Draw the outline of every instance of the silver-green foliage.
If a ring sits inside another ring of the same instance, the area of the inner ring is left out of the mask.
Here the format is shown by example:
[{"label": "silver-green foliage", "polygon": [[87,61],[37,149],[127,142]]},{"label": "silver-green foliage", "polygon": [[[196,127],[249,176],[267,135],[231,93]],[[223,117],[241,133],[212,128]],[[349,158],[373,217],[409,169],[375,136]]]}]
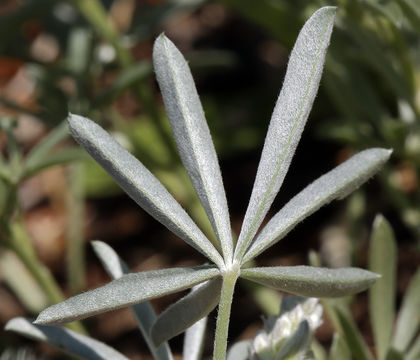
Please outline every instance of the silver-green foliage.
[{"label": "silver-green foliage", "polygon": [[[156,327],[168,328],[182,317],[185,328],[210,312],[220,299],[215,341],[214,358],[225,359],[228,328],[232,298],[236,280],[241,276],[277,289],[305,296],[342,296],[364,290],[377,279],[377,274],[359,269],[328,269],[303,267],[289,268],[282,267],[242,269],[244,264],[281,239],[304,218],[332,200],[345,196],[377,172],[390,156],[391,151],[377,148],[364,151],[345,162],[307,187],[280,210],[258,235],[257,232],[283,181],[302,133],[317,91],[333,26],[335,7],[324,7],[314,13],[301,30],[291,55],[284,83],[271,120],[249,205],[236,248],[232,240],[227,203],[217,158],[210,134],[188,65],[181,54],[171,41],[161,34],[155,43],[153,57],[155,70],[181,158],[215,231],[221,250],[217,250],[158,180],[137,160],[100,127],[84,117],[71,114],[68,119],[72,135],[111,175],[118,183],[137,203],[169,229],[207,257],[214,264],[198,267],[167,269],[123,275],[103,287],[78,295],[44,310],[36,320],[36,324],[55,324],[83,318],[106,311],[131,305],[188,288],[211,279],[221,279],[206,285],[222,290],[213,292],[205,291],[206,303],[200,303],[196,295],[183,298],[175,311],[164,312],[156,321]],[[159,331],[150,330],[155,342],[162,341],[183,330],[176,326],[173,333],[160,338]]]}]

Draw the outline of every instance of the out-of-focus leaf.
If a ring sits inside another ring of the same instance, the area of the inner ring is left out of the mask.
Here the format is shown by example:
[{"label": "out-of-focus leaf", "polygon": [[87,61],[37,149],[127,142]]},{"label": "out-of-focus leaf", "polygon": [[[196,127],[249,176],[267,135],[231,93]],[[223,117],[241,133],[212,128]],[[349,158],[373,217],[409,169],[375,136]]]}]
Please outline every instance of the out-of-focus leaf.
[{"label": "out-of-focus leaf", "polygon": [[121,308],[162,296],[187,289],[193,286],[215,277],[220,274],[219,270],[212,266],[199,266],[197,267],[184,267],[168,269],[147,271],[143,272],[128,274],[103,286],[87,292],[77,295],[62,302],[51,306],[41,312],[36,320],[36,324],[59,324],[85,318],[100,313]]},{"label": "out-of-focus leaf", "polygon": [[243,260],[245,262],[250,260],[281,239],[297,224],[305,218],[313,213],[321,207],[334,199],[344,197],[376,173],[381,167],[390,157],[391,151],[383,149],[369,149],[357,154],[345,162],[326,174],[322,176],[309,185],[288,202],[268,223],[257,236],[246,253]]},{"label": "out-of-focus leaf", "polygon": [[76,115],[70,115],[68,119],[73,137],[90,153],[95,160],[99,162],[126,192],[146,211],[162,223],[191,246],[198,250],[220,267],[223,267],[223,258],[179,204],[166,189],[144,165],[126,150],[102,128],[90,120]]},{"label": "out-of-focus leaf", "polygon": [[338,334],[339,333],[334,333],[333,342],[331,346],[329,356],[329,360],[338,360],[336,359],[345,360],[352,360],[351,352],[350,351],[342,335]]},{"label": "out-of-focus leaf", "polygon": [[284,344],[279,350],[276,355],[276,359],[281,360],[306,359],[311,360],[315,360],[315,358],[311,352],[309,346],[312,334],[308,322],[304,319],[299,325],[298,329],[294,333]]},{"label": "out-of-focus leaf", "polygon": [[0,247],[0,272],[2,279],[12,290],[28,311],[34,314],[37,313],[49,303],[48,299],[36,280],[21,261],[13,252]]},{"label": "out-of-focus leaf", "polygon": [[300,32],[292,51],[282,89],[275,107],[267,134],[251,196],[235,251],[235,259],[242,260],[243,256],[269,209],[282,184],[306,123],[314,99],[317,92],[322,73],[327,48],[329,43],[335,16],[335,7],[323,7],[315,12],[305,24]]},{"label": "out-of-focus leaf", "polygon": [[92,31],[88,28],[80,27],[76,27],[71,30],[69,37],[67,49],[66,63],[67,69],[71,71],[75,75],[83,75],[89,67],[92,54]]},{"label": "out-of-focus leaf", "polygon": [[227,356],[227,360],[248,360],[250,355],[251,351],[252,342],[249,340],[244,340],[236,343],[232,345],[228,351]]},{"label": "out-of-focus leaf", "polygon": [[415,336],[420,326],[420,318],[419,314],[420,304],[420,267],[411,280],[403,300],[400,312],[399,312],[396,324],[395,331],[392,343],[395,349],[403,353],[407,351],[409,345]]},{"label": "out-of-focus leaf", "polygon": [[47,136],[42,139],[37,145],[32,148],[30,152],[26,156],[26,166],[30,167],[39,162],[58,144],[69,136],[69,131],[67,122],[63,120],[63,122],[50,131]]},{"label": "out-of-focus leaf", "polygon": [[154,344],[158,345],[183,332],[199,320],[208,315],[217,305],[220,298],[222,283],[222,278],[216,278],[194,288],[191,292],[181,299],[167,308],[157,319],[152,328],[150,333]]},{"label": "out-of-focus leaf", "polygon": [[385,359],[387,351],[390,345],[392,331],[395,313],[395,296],[396,264],[397,250],[394,235],[391,227],[385,218],[381,215],[377,215],[374,222],[371,238],[369,264],[369,269],[373,272],[380,274],[382,276],[369,290],[369,308],[376,347],[379,359]]},{"label": "out-of-focus leaf", "polygon": [[33,161],[29,166],[26,162],[24,169],[22,177],[24,179],[29,177],[46,168],[57,165],[61,165],[76,161],[83,161],[89,159],[89,157],[86,152],[79,148],[74,147],[70,147],[47,155],[42,158],[40,158],[37,162]]},{"label": "out-of-focus leaf", "polygon": [[343,309],[336,307],[336,312],[342,328],[344,337],[349,348],[355,360],[373,360],[373,357],[368,348],[368,347],[359,331],[356,326],[350,314],[349,314]]},{"label": "out-of-focus leaf", "polygon": [[397,2],[400,6],[403,11],[404,14],[410,22],[414,29],[418,32],[420,32],[420,2],[417,0],[397,0]]},{"label": "out-of-focus leaf", "polygon": [[183,352],[183,360],[200,360],[201,358],[204,345],[206,325],[207,325],[207,317],[204,317],[187,329],[184,339]]},{"label": "out-of-focus leaf", "polygon": [[[150,336],[150,332],[153,324],[156,320],[156,316],[152,306],[148,300],[131,307],[140,330],[152,354],[156,360],[172,360],[172,355],[167,343],[162,344],[158,347],[155,346]],[[113,279],[117,279],[131,272],[125,263],[115,252],[110,246],[100,241],[93,241],[91,244],[96,254],[107,272]]]},{"label": "out-of-focus leaf", "polygon": [[220,244],[225,261],[230,262],[233,255],[233,243],[230,225],[226,196],[216,153],[200,100],[188,65],[183,56],[170,40],[162,33],[155,42],[153,52],[153,61],[157,79],[159,83],[165,105],[182,161],[189,175],[198,196],[211,222]]},{"label": "out-of-focus leaf", "polygon": [[304,266],[283,266],[279,267],[269,267],[249,268],[241,271],[241,276],[255,282],[280,290],[294,294],[309,297],[340,297],[356,293],[365,290],[379,278],[377,274],[358,268],[350,268],[332,269]]},{"label": "out-of-focus leaf", "polygon": [[103,104],[109,103],[112,99],[123,91],[129,88],[135,84],[142,81],[148,77],[152,74],[152,67],[149,61],[143,61],[130,66],[123,70],[112,84],[106,89],[101,93],[98,96],[94,101],[94,103],[97,107]]},{"label": "out-of-focus leaf", "polygon": [[5,330],[12,331],[34,340],[44,342],[70,355],[81,359],[94,360],[128,360],[128,358],[112,348],[103,343],[86,336],[82,335],[70,330],[57,327],[37,325],[32,324],[28,319],[22,318],[15,318],[6,323]]},{"label": "out-of-focus leaf", "polygon": [[411,347],[407,352],[405,360],[416,360],[420,358],[420,336],[418,336],[414,343]]}]

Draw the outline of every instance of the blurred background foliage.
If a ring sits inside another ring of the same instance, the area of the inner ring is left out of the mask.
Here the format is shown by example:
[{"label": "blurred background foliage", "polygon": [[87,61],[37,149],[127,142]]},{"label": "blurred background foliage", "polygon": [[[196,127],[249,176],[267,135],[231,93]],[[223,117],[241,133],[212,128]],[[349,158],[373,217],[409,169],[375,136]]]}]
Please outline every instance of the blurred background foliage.
[{"label": "blurred background foliage", "polygon": [[[64,121],[69,111],[89,117],[107,128],[164,183],[211,238],[211,229],[179,159],[154,78],[151,60],[153,40],[163,30],[182,51],[189,62],[198,87],[223,171],[234,231],[238,232],[252,185],[266,128],[285,73],[288,56],[303,22],[318,8],[325,5],[338,5],[338,14],[320,90],[293,166],[272,211],[276,211],[301,188],[357,151],[375,146],[394,149],[392,160],[377,177],[344,201],[335,203],[309,219],[271,252],[260,257],[261,263],[291,265],[305,262],[308,249],[319,249],[322,263],[329,266],[366,265],[366,248],[370,225],[376,212],[383,212],[394,227],[399,247],[398,292],[401,296],[420,261],[420,184],[420,0],[338,0],[334,1],[296,0],[1,0],[0,5],[0,257],[0,326],[13,316],[36,313],[46,305],[68,295],[104,283],[107,279],[87,248],[87,240],[100,238],[111,243],[136,271],[203,260],[162,229],[124,196],[112,180],[69,139]],[[243,295],[251,292],[259,307],[239,296],[237,313],[244,309],[249,316],[235,318],[232,338],[249,335],[258,312],[272,313],[278,310],[278,296],[244,285]],[[88,324],[89,331],[106,340],[114,341],[136,327],[125,316],[115,325],[116,316],[107,315]],[[19,340],[0,331],[0,351]],[[331,327],[322,326],[320,342],[331,342]],[[354,316],[361,322],[366,301],[362,299]],[[138,357],[138,349],[125,343],[130,358]],[[172,249],[172,257],[163,257],[158,251],[163,247]],[[369,326],[365,324],[364,337],[371,338]],[[171,301],[163,300],[156,308],[161,308]]]}]

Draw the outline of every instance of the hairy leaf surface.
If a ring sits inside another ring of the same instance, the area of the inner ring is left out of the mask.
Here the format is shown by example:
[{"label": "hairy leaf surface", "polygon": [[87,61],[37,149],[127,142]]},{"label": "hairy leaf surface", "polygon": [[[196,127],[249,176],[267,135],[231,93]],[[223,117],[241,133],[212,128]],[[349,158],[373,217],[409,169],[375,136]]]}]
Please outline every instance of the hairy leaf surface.
[{"label": "hairy leaf surface", "polygon": [[103,286],[70,298],[60,303],[51,306],[41,312],[35,322],[38,324],[59,324],[85,318],[100,313],[124,307],[183,290],[184,290],[221,274],[217,268],[210,266],[199,266],[147,271],[125,275]]},{"label": "hairy leaf surface", "polygon": [[168,115],[183,163],[211,222],[221,245],[225,259],[231,259],[233,251],[233,245],[226,197],[217,157],[198,94],[188,65],[180,52],[168,38],[162,34],[155,40],[153,55],[154,66]]},{"label": "hairy leaf surface", "polygon": [[[156,320],[156,314],[149,300],[132,306],[131,309],[135,317],[140,330],[153,356],[157,360],[172,360],[172,355],[167,343],[163,343],[158,347],[155,346],[150,336],[150,332],[153,324]],[[123,260],[120,258],[110,246],[100,241],[93,241],[92,245],[95,252],[107,272],[113,279],[117,279],[121,277],[125,274],[129,274],[130,270]]]},{"label": "hairy leaf surface", "polygon": [[301,30],[291,54],[283,86],[275,107],[266,138],[250,200],[239,238],[235,255],[236,259],[241,259],[249,244],[263,220],[280,188],[286,174],[305,125],[317,91],[333,26],[335,11],[335,7],[323,7],[314,13]]},{"label": "hairy leaf surface", "polygon": [[373,148],[360,152],[345,162],[319,178],[309,185],[289,201],[268,223],[257,236],[244,257],[244,262],[251,260],[281,239],[296,226],[299,222],[336,198],[342,198],[355,189],[376,173],[389,158],[391,151],[389,150]]},{"label": "hairy leaf surface", "polygon": [[286,292],[307,297],[338,297],[353,294],[365,290],[376,281],[379,277],[378,275],[368,271],[356,268],[350,268],[332,269],[304,266],[282,266],[280,267],[269,267],[249,268],[241,271],[241,276],[258,283]]},{"label": "hairy leaf surface", "polygon": [[142,208],[189,244],[205,255],[215,263],[221,265],[223,261],[220,255],[214,247],[179,204],[149,170],[137,159],[127,151],[102,128],[87,118],[70,114],[68,119],[72,135],[89,153]]},{"label": "hairy leaf surface", "polygon": [[157,319],[151,330],[151,335],[153,342],[157,345],[183,332],[195,323],[200,319],[208,315],[217,305],[220,298],[220,294],[222,285],[222,279],[220,277],[199,285],[195,288],[187,295],[167,308]]}]

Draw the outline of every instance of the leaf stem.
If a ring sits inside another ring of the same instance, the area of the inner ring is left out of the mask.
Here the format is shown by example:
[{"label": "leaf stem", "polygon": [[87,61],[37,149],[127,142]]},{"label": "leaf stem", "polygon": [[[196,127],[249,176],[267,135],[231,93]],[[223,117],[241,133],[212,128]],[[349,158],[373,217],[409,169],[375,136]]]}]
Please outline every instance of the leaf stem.
[{"label": "leaf stem", "polygon": [[225,360],[226,358],[227,344],[228,332],[232,302],[235,285],[240,273],[240,268],[235,263],[230,270],[223,275],[223,282],[218,312],[213,357],[214,360]]}]

